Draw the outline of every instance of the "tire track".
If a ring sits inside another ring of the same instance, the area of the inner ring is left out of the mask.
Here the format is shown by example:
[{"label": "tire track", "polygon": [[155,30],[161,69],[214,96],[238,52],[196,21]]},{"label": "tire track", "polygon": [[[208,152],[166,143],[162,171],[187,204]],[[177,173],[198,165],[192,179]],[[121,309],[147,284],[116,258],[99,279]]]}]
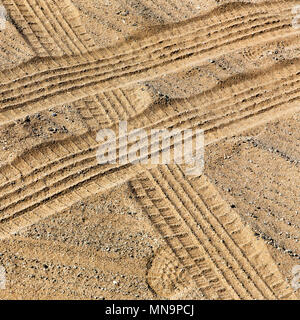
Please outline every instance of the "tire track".
[{"label": "tire track", "polygon": [[[197,51],[197,48],[203,46],[202,37],[197,36],[198,45],[194,38],[189,41],[182,39],[186,45],[185,49],[177,49],[182,46],[175,43],[170,52],[151,54],[151,59],[143,63],[145,55],[149,58],[145,52],[141,57],[135,59],[131,58],[130,61],[134,61],[134,64],[117,59],[117,65],[121,64],[125,67],[99,73],[95,71],[107,68],[103,63],[103,60],[95,62],[98,67],[95,67],[93,71],[82,70],[71,73],[69,68],[65,68],[68,74],[58,76],[54,76],[52,80],[47,78],[48,86],[33,91],[29,88],[36,85],[35,83],[27,84],[17,90],[22,90],[22,97],[16,93],[15,97],[8,96],[11,90],[5,90],[5,83],[2,87],[1,101],[2,109],[2,118],[4,123],[16,118],[16,111],[18,110],[18,117],[39,110],[43,109],[50,104],[56,104],[76,100],[94,93],[108,90],[117,87],[121,87],[139,81],[156,77],[162,73],[167,73],[174,72],[188,65],[201,62],[207,54],[213,50],[221,50],[223,54],[225,47],[236,47],[231,50],[240,49],[244,41],[250,37],[254,39],[253,43],[257,44],[258,41],[265,41],[272,34],[275,37],[282,36],[283,29],[290,29],[289,26],[279,20],[273,20],[275,25],[279,22],[279,27],[273,26],[269,29],[271,33],[268,37],[264,23],[261,31],[254,32],[258,38],[253,37],[253,31],[248,35],[236,38],[233,40],[228,40],[216,46],[216,39],[211,40],[212,46],[203,50]],[[295,33],[291,31],[285,34],[293,37]],[[83,73],[89,73],[89,75],[82,76]],[[4,76],[0,74],[0,79]],[[203,58],[201,53],[204,51]],[[116,60],[113,58],[108,61]],[[60,80],[58,84],[56,79]],[[125,77],[124,84],[122,82]],[[22,111],[18,109],[22,107]],[[158,61],[159,63],[151,61]]]},{"label": "tire track", "polygon": [[[54,75],[50,79],[54,78],[56,76],[69,75],[69,74],[82,72],[84,70],[93,70],[97,65],[97,58],[95,58],[89,62],[89,59],[92,57],[87,56],[86,60],[84,60],[85,56],[83,54],[80,58],[82,62],[80,64],[76,63],[75,57],[70,57],[58,58],[54,60],[50,60],[51,65],[48,67],[47,71],[43,71],[36,74],[27,75],[21,79],[17,79],[11,78],[15,82],[18,80],[24,81],[24,85],[30,85],[31,81],[44,80],[49,80],[49,78],[43,78],[44,75]],[[118,62],[118,58],[127,57],[134,54],[136,58],[139,53],[140,49],[148,50],[150,55],[151,54],[155,53],[159,50],[169,49],[176,44],[175,40],[182,39],[186,35],[179,37],[175,38],[172,42],[166,44],[162,42],[164,40],[157,41],[156,43],[142,46],[143,47],[133,50],[129,49],[130,53],[123,52],[114,59]],[[101,56],[100,59],[105,59],[109,64],[109,59],[114,58],[112,54],[108,54],[106,58],[105,55]],[[7,90],[1,92],[4,93],[10,92],[13,90],[10,88]],[[197,31],[192,33],[192,35],[196,35]],[[14,73],[19,69],[15,68]],[[243,26],[242,20],[240,25]],[[269,18],[276,18],[274,16]],[[61,66],[60,69],[56,67]],[[213,42],[210,39],[209,42]],[[129,59],[125,60],[129,62]],[[160,46],[157,48],[158,44]],[[132,58],[130,60],[134,61]],[[55,73],[60,73],[57,75]],[[2,85],[2,87],[6,85]],[[151,48],[154,47],[154,49]]]},{"label": "tire track", "polygon": [[[232,295],[220,280],[213,270],[213,266],[207,258],[207,253],[204,251],[202,246],[197,246],[193,236],[191,236],[186,229],[180,223],[180,221],[172,216],[172,207],[170,212],[169,204],[159,191],[157,184],[152,182],[154,181],[151,174],[143,173],[138,178],[131,181],[131,184],[138,198],[143,204],[143,208],[146,209],[150,219],[154,226],[159,226],[159,230],[168,245],[196,283],[204,297],[208,299],[232,299]],[[148,192],[156,193],[156,196],[149,196]]]},{"label": "tire track", "polygon": [[[106,188],[115,183],[128,179],[135,175],[132,171],[137,170],[136,167],[126,166],[102,166],[96,163],[96,153],[98,144],[93,133],[83,135],[52,144],[47,144],[26,153],[12,163],[1,167],[1,213],[2,225],[34,207],[61,195],[70,192],[76,187],[81,187],[84,182],[99,178],[102,181],[108,181],[106,186],[103,182],[101,189]],[[261,86],[259,91],[249,89],[249,78],[242,83],[238,80],[236,86],[232,86],[232,81],[228,81],[228,87],[221,85],[222,90],[212,90],[211,97],[223,96],[224,93],[228,92],[228,88],[236,88],[230,94],[236,98],[221,99],[215,104],[219,107],[212,108],[213,113],[206,115],[201,114],[188,118],[184,121],[181,115],[176,121],[160,121],[164,128],[182,127],[187,128],[203,128],[206,132],[206,145],[226,136],[233,135],[259,123],[256,117],[260,117],[260,122],[266,121],[281,114],[292,111],[297,107],[299,111],[299,104],[295,107],[292,100],[299,101],[299,89],[293,90],[293,83],[300,83],[292,74],[282,83],[282,88],[287,87],[290,92],[286,91],[285,100],[280,93],[280,87],[273,87],[269,84]],[[148,122],[144,122],[144,127],[149,129],[159,127],[159,123],[155,123],[149,114]],[[272,73],[262,72],[266,77],[259,77],[262,84],[272,77]],[[123,178],[119,178],[126,167],[131,167],[130,173]],[[291,70],[284,64],[281,68],[289,75]],[[278,95],[269,100],[270,92],[274,92]],[[258,92],[262,92],[267,96],[264,100]],[[156,117],[164,117],[155,110]],[[133,128],[142,121],[137,122],[133,121]],[[231,112],[229,106],[234,102],[234,107]],[[110,173],[112,173],[113,181],[109,182]],[[273,89],[268,93],[267,89],[269,85]],[[225,109],[228,117],[223,118]],[[162,112],[168,112],[163,105]],[[186,105],[192,108],[188,101]],[[294,69],[298,67],[291,64]],[[99,191],[98,186],[94,192]],[[273,72],[279,72],[276,68]],[[247,126],[241,126],[246,122]],[[278,84],[276,79],[273,83]],[[74,201],[79,199],[75,196]]]},{"label": "tire track", "polygon": [[[244,110],[255,113],[255,109],[249,107],[256,106],[259,111],[263,110],[262,106],[268,105],[277,101],[281,96],[276,96],[269,99],[272,93],[274,94],[280,90],[280,86],[274,88],[268,93],[266,93],[266,85],[258,90],[253,88],[247,90],[246,92],[251,94],[248,98],[246,93],[236,95],[236,100],[232,108],[232,99],[222,99],[216,103],[213,109],[210,104],[204,105],[201,109],[191,105],[191,103],[187,100],[182,100],[184,107],[185,112],[174,113],[175,105],[178,111],[182,107],[181,103],[176,102],[167,107],[158,105],[156,107],[162,110],[154,109],[153,114],[159,119],[164,119],[156,122],[152,117],[145,119],[148,121],[142,121],[138,116],[138,121],[134,119],[133,123],[128,122],[131,129],[135,129],[137,124],[144,124],[144,128],[157,128],[161,127],[166,128],[171,128],[181,126],[184,128],[189,128],[197,126],[206,130],[216,129],[216,124],[224,122],[223,115],[233,118],[233,115],[238,115],[238,119],[239,119]],[[61,149],[65,150],[64,156],[68,156],[70,152],[71,154],[83,155],[77,151],[80,150],[87,150],[87,146],[90,146],[90,151],[95,152],[98,145],[98,144],[92,135],[86,136],[88,141],[92,141],[92,144],[86,144],[78,148],[76,145],[81,143],[79,139],[77,142],[77,138],[70,140],[70,146],[66,140],[60,148]],[[37,156],[40,160],[34,161],[31,156],[25,156],[24,161],[27,163],[41,163],[50,161],[46,156],[52,153],[45,148],[43,154],[45,155],[41,160],[41,156],[37,151]],[[19,167],[19,172],[27,172],[26,166],[16,163],[15,166]],[[209,113],[196,114],[200,111],[206,110],[210,107],[211,109]],[[286,84],[281,80],[278,82],[282,82],[283,87],[288,84],[292,86],[294,82],[286,82]],[[61,154],[59,153],[51,157],[56,160],[60,158]],[[172,112],[176,115],[166,118],[166,115]],[[268,99],[262,97],[262,95],[258,92],[263,92]],[[245,88],[247,83],[239,87]],[[221,108],[216,107],[225,104],[226,105]],[[12,176],[16,174],[17,170],[14,170]],[[244,107],[237,109],[240,105],[244,105]],[[202,101],[200,96],[197,101]],[[282,104],[288,99],[280,102]],[[286,98],[289,94],[287,90]],[[195,103],[198,99],[193,99]],[[166,113],[164,114],[160,113],[159,111]],[[188,112],[188,108],[190,109],[190,113]],[[4,185],[5,189],[8,185]]]},{"label": "tire track", "polygon": [[156,251],[149,268],[147,272],[147,282],[150,287],[155,293],[159,297],[171,299],[179,299],[188,291],[192,290],[195,292],[193,298],[196,297],[199,299],[203,299],[202,295],[194,291],[194,287],[191,282],[193,282],[186,269],[185,269],[169,247],[167,246],[161,248]]},{"label": "tire track", "polygon": [[[79,65],[71,66],[71,68],[76,68],[78,69],[73,72],[77,74],[80,73],[78,72],[93,70],[97,65],[98,61],[94,61],[91,63],[85,63],[81,65]],[[68,75],[72,74],[72,71],[69,66],[63,67],[63,66],[59,69],[55,69],[52,71],[50,67],[49,73],[48,71],[46,75],[53,74],[54,74],[54,72],[62,70],[63,71],[67,70],[67,72],[58,74],[56,77],[64,75]],[[69,59],[73,59],[74,60],[66,61],[67,60],[57,58],[56,60],[52,61],[52,66],[55,66],[54,62],[58,62],[58,64],[63,64],[63,63],[67,64],[71,62],[75,63],[75,57],[69,57]],[[33,80],[41,80],[41,76],[45,75],[46,73],[46,72],[42,72],[41,74],[37,74]],[[164,50],[165,48],[169,49],[173,46],[169,45],[168,46],[160,48],[158,49],[160,50]],[[10,89],[8,90],[4,91],[3,89],[2,94],[13,91]],[[24,81],[25,78],[26,79],[31,78],[31,76],[28,76],[23,79],[20,80]],[[158,50],[148,53],[152,54],[158,52]],[[212,43],[215,39],[211,40],[209,40],[208,43]],[[29,87],[30,82],[24,83]],[[48,78],[45,78],[45,80],[49,81],[49,76]],[[54,76],[50,78],[50,79],[54,78],[55,80],[55,76]],[[244,26],[244,23],[241,23],[242,26]],[[231,35],[227,35],[228,38]],[[148,49],[151,49],[150,45]],[[84,67],[86,69],[81,69]],[[18,69],[14,70],[16,72],[17,70]],[[267,22],[264,24],[268,24]],[[2,87],[4,86],[6,85],[2,85]],[[132,60],[133,62],[133,59],[129,59]],[[174,42],[173,45],[174,47]],[[145,61],[140,61],[143,62]]]},{"label": "tire track", "polygon": [[[193,279],[197,278],[197,273],[199,269],[198,263],[200,259],[200,268],[204,266],[203,256],[207,262],[205,268],[209,263],[225,289],[231,293],[231,298],[238,299],[281,299],[294,298],[291,290],[286,290],[286,285],[263,244],[256,241],[252,232],[241,223],[238,215],[228,207],[204,175],[190,183],[180,168],[173,166],[160,166],[138,175],[137,179],[131,182],[138,198],[154,225],[163,236],[168,244],[184,266],[188,268]],[[193,252],[192,260],[187,258],[182,252]],[[176,237],[174,242],[172,237]]]},{"label": "tire track", "polygon": [[37,55],[42,57],[49,56],[59,56],[77,54],[82,54],[95,49],[96,47],[93,41],[87,34],[80,20],[78,12],[70,0],[49,0],[45,1],[37,0],[3,0],[3,3],[11,17],[16,23]]},{"label": "tire track", "polygon": [[[70,1],[66,0],[57,2],[52,0],[46,2],[41,0],[25,0],[17,5],[23,8],[22,12],[30,11],[32,15],[27,14],[22,16],[27,19],[28,23],[35,26],[41,39],[49,37],[55,47],[51,52],[51,56],[74,55],[83,54],[95,48],[95,45],[89,37],[87,38],[86,33],[78,17],[80,17]],[[108,114],[106,113],[102,104],[102,100],[108,100],[102,96],[97,95],[91,98],[87,98],[82,101],[75,101],[74,104],[83,116],[83,120],[87,122],[87,126],[96,130],[99,123],[108,124],[106,120],[109,120]],[[115,99],[128,100],[133,100],[132,96],[140,94],[140,87],[136,90],[121,90],[119,89],[106,92]],[[48,33],[42,37],[40,34],[41,29]],[[115,105],[109,101],[105,102],[109,107]],[[17,28],[23,29],[24,25],[20,24]],[[35,47],[34,42],[30,47]],[[13,1],[8,2],[13,4]],[[49,47],[49,42],[46,46]],[[117,118],[115,121],[121,119]]]},{"label": "tire track", "polygon": [[[196,124],[205,124],[206,121],[199,121],[200,117],[208,116],[208,120],[212,120],[212,113],[217,115],[220,114],[220,117],[214,117],[221,119],[224,112],[231,115],[228,111],[228,107],[235,101],[233,105],[235,109],[239,105],[249,105],[245,102],[251,102],[251,105],[257,105],[262,102],[266,103],[271,101],[262,98],[260,93],[264,93],[264,96],[270,96],[272,92],[275,93],[280,90],[280,86],[275,86],[268,94],[265,86],[256,88],[249,85],[249,79],[245,79],[243,84],[239,84],[237,91],[239,90],[243,93],[235,94],[235,99],[230,98],[218,100],[219,95],[224,96],[228,95],[228,88],[231,88],[232,83],[229,81],[227,89],[226,86],[220,93],[216,90],[197,97],[192,100],[194,107],[188,100],[182,100],[176,101],[176,104],[172,104],[167,107],[166,106],[156,105],[156,109],[150,108],[155,111],[146,117],[134,119],[133,124],[129,123],[129,127],[136,128],[137,124],[144,124],[145,127],[150,128],[156,128],[160,126],[167,127],[173,127],[180,121],[182,123],[188,123],[187,127],[191,127],[189,122],[192,118]],[[201,103],[206,99],[209,101],[218,101],[213,105],[217,106],[224,103],[226,107],[219,110],[215,107],[212,108],[212,104],[206,102],[203,105],[202,110],[194,106],[196,105]],[[289,79],[293,79],[292,72],[289,78],[285,79],[283,74],[282,78],[275,82],[276,84],[282,82],[282,87],[286,87],[286,84],[293,85],[293,83],[285,82]],[[263,84],[268,79],[272,79],[274,76],[268,71],[263,71],[262,74],[269,74],[268,78],[266,76],[260,80]],[[211,108],[210,113],[206,114],[205,113],[195,118],[193,113],[197,113],[200,111],[207,110],[207,108]],[[175,112],[174,109],[183,110],[186,112],[191,111],[191,116],[185,117],[185,114],[181,112]],[[288,75],[291,71],[291,69],[283,65],[281,70],[285,70]],[[172,113],[175,115],[166,119],[166,115]],[[151,116],[156,114],[156,120]],[[32,163],[32,159],[28,159],[28,162]],[[237,110],[242,111],[243,107]],[[76,145],[75,141],[71,143]],[[96,144],[94,141],[93,143],[94,147]],[[236,83],[240,81],[237,79]],[[278,70],[272,70],[276,72]],[[220,88],[224,85],[220,85]],[[292,64],[290,65],[294,68]]]},{"label": "tire track", "polygon": [[154,99],[153,95],[144,88],[144,86],[133,87],[135,88],[117,89],[98,94],[81,100],[75,101],[72,106],[78,110],[89,131],[96,131],[102,128],[110,127],[119,121],[128,120],[147,110],[152,103]]},{"label": "tire track", "polygon": [[[213,11],[209,16],[207,23],[202,23],[202,29],[198,30],[199,26],[196,25],[200,23],[199,18],[196,19],[196,23],[192,20],[187,22],[183,22],[177,26],[176,31],[172,33],[168,32],[168,28],[172,29],[175,25],[170,25],[164,33],[160,32],[158,36],[154,36],[144,39],[138,39],[140,43],[132,47],[132,43],[127,44],[122,42],[121,47],[123,54],[129,53],[138,53],[139,49],[149,49],[152,45],[162,44],[162,40],[163,41],[170,39],[176,40],[183,37],[193,35],[200,30],[203,31],[210,27],[211,32],[214,26],[218,26],[220,28],[216,31],[222,31],[223,25],[224,22],[215,21],[214,20],[215,24],[211,25],[211,19],[215,17],[216,12]],[[66,61],[63,59],[55,59],[60,63],[56,64],[51,60],[47,63],[52,63],[49,67],[47,71],[55,71],[55,67],[57,70],[64,68],[57,68],[61,64]],[[234,18],[240,20],[240,24],[247,22],[242,19],[248,16],[250,12],[244,11],[244,15],[240,15],[238,18]],[[230,22],[235,21],[232,17],[232,13],[236,11],[235,7],[227,9],[226,13],[230,13],[231,19],[229,19]],[[82,67],[86,67],[95,60],[90,61],[88,60],[92,58],[88,56],[87,61],[81,61]],[[265,7],[263,14],[265,15],[265,12],[272,12],[272,8],[268,3],[268,7]],[[99,57],[102,58],[112,57],[115,55],[107,49],[107,57],[103,56]],[[36,79],[41,79],[41,76],[46,72],[39,71]],[[182,29],[186,24],[191,26],[186,31],[184,28],[184,33]],[[34,74],[29,75],[25,73],[23,74],[28,77],[32,77]],[[71,62],[75,63],[75,60],[70,57],[69,58]],[[282,11],[288,13],[290,8],[288,6],[289,9]],[[193,25],[196,30],[191,32]],[[224,9],[221,13],[224,15],[224,11],[226,7],[224,5]],[[255,18],[256,14],[252,14],[251,17]],[[263,16],[260,20],[264,19],[267,17]],[[11,80],[15,79],[15,73],[13,77]],[[256,7],[253,7],[252,10],[255,10]],[[273,18],[268,15],[267,18]],[[229,9],[233,9],[233,11],[231,10],[227,12]],[[210,33],[217,33],[215,31]],[[173,44],[177,42],[172,41]],[[277,15],[273,14],[273,17]],[[256,12],[261,14],[263,13]],[[181,24],[183,27],[180,27]],[[231,27],[232,25],[227,26]],[[30,82],[26,83],[29,84]]]},{"label": "tire track", "polygon": [[[298,34],[290,28],[290,1],[281,12],[277,3],[271,5],[242,5],[230,13],[231,5],[225,5],[199,18],[167,27],[163,31],[148,38],[142,38],[111,48],[89,52],[88,38],[81,42],[82,30],[77,30],[77,17],[70,2],[56,14],[61,2],[50,0],[43,9],[38,8],[42,0],[6,1],[19,22],[23,24],[26,35],[38,54],[49,58],[38,59],[14,69],[0,73],[0,79],[4,80],[0,88],[0,124],[12,121],[34,112],[62,103],[75,101],[74,105],[83,113],[89,128],[94,131],[105,125],[116,129],[116,122],[122,119],[130,119],[130,127],[142,126],[147,129],[156,128],[201,128],[205,130],[208,144],[280,116],[299,109],[299,59],[269,69],[271,75],[260,74],[228,80],[210,91],[191,99],[178,99],[165,104],[158,102],[146,110],[139,110],[121,88],[128,85],[177,71],[192,65],[201,63],[211,55],[215,57],[248,47],[286,37],[294,44],[299,39]],[[177,166],[163,166],[147,169],[140,165],[98,165],[95,156],[98,145],[92,131],[81,136],[49,144],[31,150],[0,169],[0,238],[2,239],[47,216],[65,210],[78,201],[125,181],[130,180],[151,220],[165,238],[168,244],[183,265],[189,272],[204,297],[211,299],[281,299],[294,298],[291,291],[286,289],[286,285],[263,244],[256,244],[251,231],[245,230],[239,218],[221,198],[205,176],[191,180],[186,178],[181,168]],[[64,34],[67,40],[63,42],[58,34]],[[75,16],[68,16],[68,10]],[[53,58],[54,54],[62,58]],[[79,32],[72,34],[73,29]]]}]

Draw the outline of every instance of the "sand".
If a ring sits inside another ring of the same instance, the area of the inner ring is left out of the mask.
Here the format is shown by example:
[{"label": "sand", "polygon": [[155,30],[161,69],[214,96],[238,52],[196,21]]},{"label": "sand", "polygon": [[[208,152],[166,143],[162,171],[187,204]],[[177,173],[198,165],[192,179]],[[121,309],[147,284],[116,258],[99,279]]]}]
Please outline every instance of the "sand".
[{"label": "sand", "polygon": [[[6,287],[0,290],[0,299],[195,299],[260,300],[300,299],[300,290],[294,284],[293,267],[300,264],[299,214],[300,104],[299,98],[300,32],[292,23],[294,18],[292,10],[298,1],[276,0],[269,1],[159,0],[1,0],[6,12],[5,28],[0,31],[0,263],[5,269]],[[100,129],[117,129],[119,122],[127,120],[129,130],[141,128],[146,130],[171,128],[203,130],[205,139],[205,171],[197,177],[186,174],[185,166],[172,163],[156,165],[130,164],[98,164],[96,154],[99,144],[95,136]]]}]

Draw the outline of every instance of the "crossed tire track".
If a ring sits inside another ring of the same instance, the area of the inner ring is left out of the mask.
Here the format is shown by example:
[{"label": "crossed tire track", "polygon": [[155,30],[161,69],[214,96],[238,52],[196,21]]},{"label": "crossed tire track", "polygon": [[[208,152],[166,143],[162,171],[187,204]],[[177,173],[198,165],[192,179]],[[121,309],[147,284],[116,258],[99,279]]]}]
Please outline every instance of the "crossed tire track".
[{"label": "crossed tire track", "polygon": [[[4,124],[67,101],[81,104],[84,99],[106,92],[113,92],[117,102],[116,109],[100,105],[95,112],[90,112],[92,118],[99,113],[107,115],[112,129],[117,121],[128,119],[132,128],[175,127],[204,128],[209,144],[287,113],[299,110],[299,59],[291,60],[263,71],[260,78],[250,74],[235,82],[231,79],[211,91],[193,98],[172,101],[166,105],[155,103],[145,110],[137,110],[123,87],[178,71],[203,62],[209,57],[232,52],[247,47],[284,38],[291,42],[297,42],[299,34],[290,27],[289,2],[275,2],[271,5],[265,3],[257,5],[223,6],[201,17],[175,24],[150,37],[131,41],[112,48],[98,49],[79,23],[78,16],[70,1],[18,1],[4,0],[4,5],[15,22],[23,28],[25,38],[40,58],[0,73],[0,122]],[[129,165],[112,167],[96,165],[95,151],[98,145],[94,134],[102,125],[95,122],[89,133],[56,143],[54,147],[49,144],[26,153],[1,168],[1,206],[0,237],[5,238],[49,215],[65,210],[73,203],[125,181],[131,181],[132,187],[153,224],[163,236],[181,264],[190,271],[191,277],[206,299],[279,299],[296,298],[287,286],[263,243],[255,239],[251,231],[244,227],[237,213],[229,209],[212,184],[203,176],[193,181],[184,175],[181,167],[168,165],[151,168]],[[69,39],[64,43],[58,36],[61,29]],[[34,10],[36,2],[43,6],[44,10]],[[284,89],[284,96],[277,93]],[[54,8],[60,9],[55,16]]]}]

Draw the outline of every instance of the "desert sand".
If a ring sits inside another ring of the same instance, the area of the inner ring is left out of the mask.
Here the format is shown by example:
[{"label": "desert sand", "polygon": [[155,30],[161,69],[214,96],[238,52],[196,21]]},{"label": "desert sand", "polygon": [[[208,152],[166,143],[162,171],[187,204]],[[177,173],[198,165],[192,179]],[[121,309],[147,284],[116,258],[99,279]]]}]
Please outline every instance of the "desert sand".
[{"label": "desert sand", "polygon": [[[294,26],[293,8],[300,2],[289,0],[254,1],[210,0],[2,0],[0,4],[5,10],[5,26],[0,32],[0,265],[5,269],[6,285],[0,292],[0,299],[184,299],[271,300],[300,299],[300,285],[296,288],[292,268],[300,264],[300,81],[300,29]],[[205,140],[205,166],[203,174],[196,176],[186,175],[185,165],[99,164],[95,155],[100,144],[95,137],[100,129],[116,129],[119,122],[127,120],[129,130],[171,128],[204,130]]]}]

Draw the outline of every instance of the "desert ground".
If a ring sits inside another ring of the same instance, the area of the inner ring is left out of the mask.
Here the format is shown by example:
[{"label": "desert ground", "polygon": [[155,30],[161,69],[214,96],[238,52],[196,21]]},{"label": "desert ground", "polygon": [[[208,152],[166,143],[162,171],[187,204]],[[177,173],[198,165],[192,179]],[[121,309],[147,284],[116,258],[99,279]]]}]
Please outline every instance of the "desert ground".
[{"label": "desert ground", "polygon": [[[300,264],[300,31],[296,24],[300,13],[294,9],[300,2],[290,0],[166,0],[1,0],[0,4],[3,14],[0,32],[0,265],[5,271],[5,287],[0,289],[0,299],[166,299],[283,300],[300,298],[300,275],[292,271]],[[200,129],[204,131],[205,157],[204,172],[199,175],[186,175],[185,164],[99,164],[96,157],[98,146],[97,132],[102,129],[117,130],[119,121],[127,121],[129,129]]]}]

